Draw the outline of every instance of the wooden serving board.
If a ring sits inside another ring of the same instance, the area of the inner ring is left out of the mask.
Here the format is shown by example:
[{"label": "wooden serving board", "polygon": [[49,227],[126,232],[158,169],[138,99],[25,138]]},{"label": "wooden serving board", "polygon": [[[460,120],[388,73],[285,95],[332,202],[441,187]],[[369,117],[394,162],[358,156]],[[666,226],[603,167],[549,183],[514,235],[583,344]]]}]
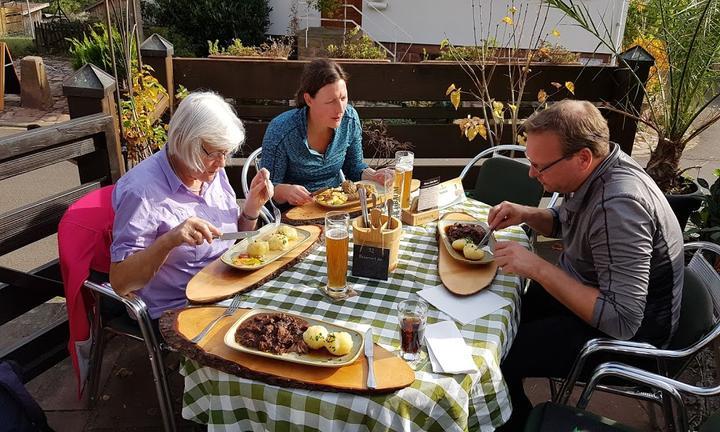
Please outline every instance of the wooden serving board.
[{"label": "wooden serving board", "polygon": [[[453,258],[448,251],[440,238],[438,233],[438,239],[439,257],[438,268],[440,279],[448,290],[455,294],[465,296],[475,294],[490,285],[496,275],[498,266],[495,261],[482,265],[464,263]],[[450,218],[454,220],[462,220],[475,221],[477,219],[466,213],[447,213],[440,219]]]},{"label": "wooden serving board", "polygon": [[238,293],[248,291],[276,277],[286,269],[292,266],[306,256],[317,242],[322,230],[320,226],[312,225],[299,227],[311,233],[310,237],[303,243],[282,257],[264,267],[252,271],[236,269],[222,262],[220,258],[214,261],[199,272],[189,281],[186,290],[186,296],[191,303],[214,303],[231,297]]},{"label": "wooden serving board", "polygon": [[[320,205],[315,202],[311,202],[302,206],[293,207],[283,214],[282,222],[292,225],[309,224],[314,224],[323,225],[326,213],[336,210],[347,212],[351,218],[358,217],[361,213],[361,208],[358,200],[356,204],[349,206],[340,206],[336,208],[325,207]],[[413,179],[411,185],[411,193],[419,188],[421,183],[419,179]],[[378,196],[378,202],[383,201],[388,198]],[[372,207],[369,201],[367,206]]]},{"label": "wooden serving board", "polygon": [[368,362],[362,353],[353,364],[337,368],[318,367],[298,364],[239,352],[225,345],[224,337],[229,328],[250,309],[240,309],[233,316],[222,319],[199,344],[194,344],[188,340],[195,336],[211,321],[221,314],[225,308],[211,306],[186,308],[167,312],[161,317],[160,328],[166,342],[186,356],[204,365],[232,374],[247,378],[260,380],[275,385],[308,389],[365,394],[382,394],[398,390],[412,384],[415,379],[414,371],[401,359],[378,345],[374,345],[374,366],[377,388],[373,389],[367,387]]}]

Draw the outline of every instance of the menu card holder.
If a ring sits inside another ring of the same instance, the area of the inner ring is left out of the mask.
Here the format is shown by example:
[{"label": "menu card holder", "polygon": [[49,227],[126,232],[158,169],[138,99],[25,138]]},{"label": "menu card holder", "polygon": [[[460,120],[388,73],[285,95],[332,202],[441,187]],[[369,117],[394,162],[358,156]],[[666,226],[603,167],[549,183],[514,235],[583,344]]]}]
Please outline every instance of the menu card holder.
[{"label": "menu card holder", "polygon": [[440,215],[440,210],[444,209],[453,205],[461,203],[466,199],[461,178],[455,178],[450,180],[443,182],[436,186],[438,188],[437,195],[437,207],[422,211],[418,211],[418,198],[414,198],[409,209],[402,210],[401,216],[403,223],[414,226],[423,225],[429,222],[438,220]]}]

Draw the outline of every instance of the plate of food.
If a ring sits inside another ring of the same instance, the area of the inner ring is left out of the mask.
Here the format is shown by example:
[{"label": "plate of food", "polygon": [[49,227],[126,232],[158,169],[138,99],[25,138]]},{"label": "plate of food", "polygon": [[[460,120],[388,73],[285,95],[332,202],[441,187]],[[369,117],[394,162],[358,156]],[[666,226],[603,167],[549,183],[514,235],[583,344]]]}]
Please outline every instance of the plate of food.
[{"label": "plate of food", "polygon": [[314,197],[316,203],[322,207],[336,209],[359,205],[358,185],[364,185],[367,197],[373,194],[378,194],[378,188],[374,183],[365,181],[355,182],[349,180],[345,180],[340,187],[324,189],[318,192]]},{"label": "plate of food", "polygon": [[339,367],[350,364],[356,361],[363,348],[364,338],[360,332],[337,324],[293,313],[261,309],[252,309],[232,325],[225,335],[224,342],[228,347],[242,352],[284,361],[322,367]]},{"label": "plate of food", "polygon": [[259,230],[260,234],[242,240],[230,248],[221,256],[221,260],[228,265],[243,270],[255,270],[263,267],[275,261],[306,241],[311,235],[309,231],[281,223],[279,226],[267,225]]},{"label": "plate of food", "polygon": [[441,241],[445,246],[451,256],[456,260],[475,265],[482,264],[486,264],[494,260],[495,238],[491,235],[486,245],[479,246],[480,241],[485,235],[489,228],[486,222],[461,220],[444,219],[438,222],[438,230]]}]

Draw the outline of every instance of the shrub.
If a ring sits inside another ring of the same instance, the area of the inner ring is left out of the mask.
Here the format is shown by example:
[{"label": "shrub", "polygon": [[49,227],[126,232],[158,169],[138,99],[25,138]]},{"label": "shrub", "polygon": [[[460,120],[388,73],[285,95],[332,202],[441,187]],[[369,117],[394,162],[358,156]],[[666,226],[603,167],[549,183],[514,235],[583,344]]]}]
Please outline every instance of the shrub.
[{"label": "shrub", "polygon": [[289,37],[282,37],[278,38],[270,38],[268,42],[263,43],[258,47],[245,46],[240,39],[233,39],[232,43],[226,48],[220,48],[218,40],[212,41],[208,41],[208,50],[210,55],[244,56],[259,57],[288,58],[293,48],[293,38]]},{"label": "shrub", "polygon": [[345,34],[342,46],[328,45],[326,48],[330,57],[339,58],[362,59],[386,59],[387,55],[385,51],[380,47],[368,36],[360,31],[359,26]]},{"label": "shrub", "polygon": [[266,0],[157,0],[153,2],[146,2],[145,8],[146,20],[151,25],[167,27],[170,31],[185,35],[188,39],[194,53],[199,56],[207,54],[207,41],[217,39],[223,44],[228,44],[234,39],[239,39],[251,45],[257,45],[265,41],[265,33],[269,23],[269,13],[271,9]]},{"label": "shrub", "polygon": [[35,44],[33,39],[28,37],[3,37],[5,38],[0,38],[0,42],[4,42],[8,47],[10,51],[13,58],[18,58],[23,57],[29,55],[34,55],[38,54]]},{"label": "shrub", "polygon": [[[90,30],[89,34],[85,33],[82,40],[74,38],[69,39],[71,46],[69,51],[72,59],[72,65],[74,69],[78,69],[87,63],[91,63],[107,72],[108,74],[113,75],[112,63],[109,39],[107,33],[105,26],[101,24],[97,24]],[[115,52],[118,77],[121,79],[127,75],[127,71],[122,38],[115,28],[113,28],[113,44]],[[131,42],[131,58],[136,58],[137,54],[134,38]]]}]

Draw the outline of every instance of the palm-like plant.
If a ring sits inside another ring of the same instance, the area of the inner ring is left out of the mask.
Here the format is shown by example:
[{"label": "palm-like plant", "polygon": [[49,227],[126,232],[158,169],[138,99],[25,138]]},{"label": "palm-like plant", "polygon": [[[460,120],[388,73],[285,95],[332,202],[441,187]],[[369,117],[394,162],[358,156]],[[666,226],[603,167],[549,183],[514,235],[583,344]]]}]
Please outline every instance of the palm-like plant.
[{"label": "palm-like plant", "polygon": [[[720,119],[720,111],[711,109],[711,104],[720,97],[720,68],[715,67],[720,59],[720,0],[648,0],[646,7],[655,9],[660,14],[660,25],[656,30],[656,37],[661,40],[667,55],[668,65],[667,69],[655,68],[658,89],[648,93],[648,108],[644,113],[633,112],[630,108],[622,107],[623,113],[644,123],[657,133],[658,139],[652,151],[646,170],[664,192],[676,191],[682,186],[679,166],[680,158],[689,141],[697,136]],[[587,7],[570,0],[546,0],[548,4],[564,12],[580,26],[594,35],[600,43],[617,54],[622,50],[613,44],[607,24],[593,22]],[[638,86],[643,86],[641,80],[637,78]],[[618,60],[624,63],[623,59],[617,56]]]}]

